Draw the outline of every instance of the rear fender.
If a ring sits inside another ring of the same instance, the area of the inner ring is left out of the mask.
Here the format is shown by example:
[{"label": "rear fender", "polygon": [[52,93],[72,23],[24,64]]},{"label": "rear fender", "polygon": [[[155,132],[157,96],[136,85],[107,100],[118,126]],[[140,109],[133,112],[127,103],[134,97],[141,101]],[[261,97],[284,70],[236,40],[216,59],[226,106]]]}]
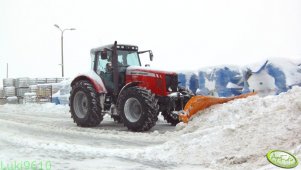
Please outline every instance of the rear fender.
[{"label": "rear fender", "polygon": [[102,80],[94,71],[90,71],[90,72],[82,74],[79,75],[75,77],[71,84],[72,87],[77,81],[83,80],[87,80],[91,82],[97,93],[107,93],[107,91]]}]

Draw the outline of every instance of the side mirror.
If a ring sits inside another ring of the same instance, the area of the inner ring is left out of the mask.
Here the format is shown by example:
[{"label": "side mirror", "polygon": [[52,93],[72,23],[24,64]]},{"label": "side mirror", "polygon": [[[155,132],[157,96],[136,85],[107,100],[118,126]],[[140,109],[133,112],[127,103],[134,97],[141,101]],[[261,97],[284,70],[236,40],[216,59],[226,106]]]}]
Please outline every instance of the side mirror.
[{"label": "side mirror", "polygon": [[108,58],[107,50],[105,48],[102,52],[101,50],[101,59],[103,59],[103,60]]},{"label": "side mirror", "polygon": [[153,54],[151,50],[149,52],[150,57],[150,61],[153,61]]}]

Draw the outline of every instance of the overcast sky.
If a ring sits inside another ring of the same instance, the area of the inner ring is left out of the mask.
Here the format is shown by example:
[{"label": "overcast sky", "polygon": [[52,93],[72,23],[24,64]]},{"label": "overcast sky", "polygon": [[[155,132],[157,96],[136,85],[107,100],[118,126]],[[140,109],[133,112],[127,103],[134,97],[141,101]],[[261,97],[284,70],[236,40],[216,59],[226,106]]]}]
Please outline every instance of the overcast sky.
[{"label": "overcast sky", "polygon": [[105,1],[99,0],[0,0],[0,79],[4,78],[6,74],[6,63],[9,63],[9,77],[61,77],[60,31],[52,25],[57,24],[62,28],[76,28],[76,31],[65,31],[64,38],[65,77],[69,77],[90,69],[90,49],[96,47],[112,43],[116,40],[121,43],[134,44],[139,46],[140,50],[152,49],[155,57],[151,65],[160,68],[171,70],[178,70],[193,69],[224,64],[239,65],[245,65],[272,57],[301,58],[301,0],[293,0],[194,0],[109,0]]}]

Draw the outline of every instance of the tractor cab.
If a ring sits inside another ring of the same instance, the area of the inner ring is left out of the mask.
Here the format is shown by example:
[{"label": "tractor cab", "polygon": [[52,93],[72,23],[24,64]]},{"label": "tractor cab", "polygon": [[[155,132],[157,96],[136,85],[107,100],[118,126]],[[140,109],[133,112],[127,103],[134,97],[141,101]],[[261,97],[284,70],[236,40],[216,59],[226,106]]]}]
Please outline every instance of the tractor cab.
[{"label": "tractor cab", "polygon": [[[139,54],[147,52],[151,53],[150,54],[150,60],[152,60],[153,56],[150,50],[138,52],[138,47],[133,45],[118,44],[111,44],[113,45],[108,45],[97,48],[91,50],[92,62],[92,68],[102,79],[105,85],[109,95],[112,94],[118,95],[117,94],[126,83],[125,77],[126,79],[126,69],[130,66],[141,66],[141,62],[139,56]],[[115,79],[115,84],[114,82]]]}]

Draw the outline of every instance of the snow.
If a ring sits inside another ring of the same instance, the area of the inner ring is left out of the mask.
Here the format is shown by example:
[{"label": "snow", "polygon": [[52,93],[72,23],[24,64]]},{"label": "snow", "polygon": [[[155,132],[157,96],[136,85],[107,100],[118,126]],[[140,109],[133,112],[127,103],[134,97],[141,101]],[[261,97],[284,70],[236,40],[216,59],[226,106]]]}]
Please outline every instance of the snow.
[{"label": "snow", "polygon": [[92,70],[90,70],[90,71],[83,74],[80,74],[76,76],[77,77],[70,79],[73,80],[78,77],[83,76],[90,78],[93,80],[94,80],[101,86],[99,87],[103,87],[103,92],[106,93],[107,91],[104,85],[102,80],[99,75],[98,75]]},{"label": "snow", "polygon": [[265,154],[272,149],[279,149],[291,152],[301,161],[301,87],[294,87],[288,92],[266,97],[254,96],[244,99],[236,100],[220,105],[216,105],[198,113],[188,124],[179,123],[175,128],[165,123],[161,115],[156,126],[148,132],[138,133],[128,131],[123,125],[115,123],[108,115],[104,117],[104,121],[96,128],[82,128],[75,125],[70,117],[69,107],[64,105],[46,104],[30,104],[16,105],[12,104],[0,105],[0,143],[1,151],[0,160],[7,163],[16,160],[38,160],[51,161],[53,169],[232,169],[278,169],[267,161]]}]

